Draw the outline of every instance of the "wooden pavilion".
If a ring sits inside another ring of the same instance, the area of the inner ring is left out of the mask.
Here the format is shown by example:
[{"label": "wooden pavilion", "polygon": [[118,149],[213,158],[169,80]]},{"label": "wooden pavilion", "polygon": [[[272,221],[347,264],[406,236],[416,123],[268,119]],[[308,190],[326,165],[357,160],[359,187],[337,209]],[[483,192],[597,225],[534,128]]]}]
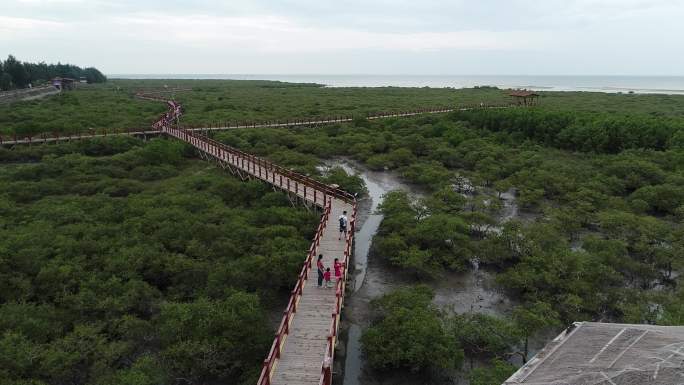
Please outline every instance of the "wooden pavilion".
[{"label": "wooden pavilion", "polygon": [[539,94],[532,91],[524,90],[512,90],[509,94],[514,100],[516,105],[523,106],[530,106],[537,105],[538,103]]}]

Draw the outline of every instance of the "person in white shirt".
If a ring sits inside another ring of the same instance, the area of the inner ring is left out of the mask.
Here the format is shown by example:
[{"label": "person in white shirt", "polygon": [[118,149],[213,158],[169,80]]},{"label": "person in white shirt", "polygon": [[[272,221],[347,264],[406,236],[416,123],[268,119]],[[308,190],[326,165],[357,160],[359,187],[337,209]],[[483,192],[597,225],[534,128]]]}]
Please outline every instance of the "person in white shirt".
[{"label": "person in white shirt", "polygon": [[346,237],[348,224],[347,212],[343,210],[343,214],[339,216],[339,230],[340,234],[338,240],[342,239],[343,232],[346,239]]}]

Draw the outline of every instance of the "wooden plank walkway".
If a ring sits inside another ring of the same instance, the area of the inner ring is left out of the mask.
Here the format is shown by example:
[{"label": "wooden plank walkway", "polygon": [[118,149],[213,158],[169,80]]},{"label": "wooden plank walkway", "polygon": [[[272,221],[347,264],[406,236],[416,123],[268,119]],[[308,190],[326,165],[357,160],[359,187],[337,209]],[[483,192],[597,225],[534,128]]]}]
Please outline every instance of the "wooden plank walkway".
[{"label": "wooden plank walkway", "polygon": [[[205,159],[216,161],[220,165],[243,178],[257,178],[287,192],[289,196],[321,208],[323,212],[316,234],[307,255],[278,329],[272,346],[264,363],[258,385],[330,385],[332,381],[332,369],[340,317],[345,293],[347,269],[344,269],[343,276],[332,288],[317,288],[316,256],[322,253],[324,267],[330,267],[334,276],[333,262],[336,257],[348,267],[352,247],[356,215],[356,202],[355,197],[335,187],[327,185],[209,138],[202,132],[238,128],[288,127],[350,122],[353,117],[337,117],[328,119],[302,120],[228,126],[215,125],[208,127],[182,128],[174,127],[182,113],[180,104],[173,101],[165,101],[170,109],[156,121],[149,130],[121,133],[117,135],[151,135],[166,134],[193,145]],[[411,116],[429,113],[441,113],[479,108],[507,108],[496,106],[428,109],[397,113],[383,113],[363,118],[370,119]],[[107,134],[62,137],[18,138],[7,141],[0,137],[0,145],[45,143],[93,137],[103,137]],[[347,211],[349,222],[349,232],[345,238],[339,240],[338,219],[343,211]],[[164,101],[160,96],[140,94],[141,98]]]},{"label": "wooden plank walkway", "polygon": [[[99,133],[89,132],[58,136],[45,134],[29,137],[6,137],[0,136],[0,145],[13,145],[30,144],[55,143],[75,140],[116,136],[152,136],[161,135],[161,131],[157,129],[152,130],[128,129],[114,129],[110,132]],[[188,131],[217,131],[247,128],[275,128],[311,126],[352,122],[355,117],[345,116],[339,117],[315,119],[306,119],[286,121],[243,123],[228,124],[222,123],[185,127]],[[476,109],[494,109],[509,108],[509,106],[486,106],[484,107],[436,108],[421,109],[413,111],[389,113],[381,113],[362,117],[369,120],[374,120],[386,118],[408,117],[425,114],[438,114],[456,111],[466,111]],[[151,98],[144,98],[152,100],[158,100]]]},{"label": "wooden plank walkway", "polygon": [[[114,136],[153,136],[160,135],[162,132],[158,130],[133,130],[115,129],[110,132],[99,133],[91,132],[78,133],[69,135],[57,136],[49,136],[44,133],[38,136],[19,138],[7,138],[0,137],[0,145],[36,144],[47,143],[64,142],[74,140],[96,138],[102,138]],[[353,122],[353,117],[339,117],[335,118],[313,119],[271,122],[249,123],[222,124],[204,125],[185,127],[186,130],[195,131],[217,131],[248,128],[278,128],[295,127]],[[367,116],[367,119],[372,120],[395,117],[408,117],[428,113],[448,113],[456,109],[430,109],[426,110]],[[157,100],[150,98],[144,98],[151,100]]]},{"label": "wooden plank walkway", "polygon": [[[317,278],[314,271],[310,279],[305,282],[303,293],[299,303],[299,308],[290,327],[290,333],[287,339],[276,370],[271,380],[271,384],[278,385],[318,385],[321,379],[321,371],[322,361],[326,355],[326,350],[331,326],[332,316],[336,311],[336,292],[334,288],[317,288]],[[344,253],[346,246],[346,239],[338,240],[338,217],[346,210],[351,217],[353,206],[338,199],[333,199],[330,215],[317,252],[324,255],[323,262],[326,267],[330,267],[334,277],[333,262],[335,257],[345,261]]]},{"label": "wooden plank walkway", "polygon": [[[289,385],[310,385],[329,384],[331,380],[330,370],[324,370],[324,360],[332,364],[339,320],[345,287],[346,270],[341,281],[335,283],[333,288],[318,288],[315,262],[317,254],[322,254],[324,266],[331,268],[331,273],[334,277],[333,263],[336,258],[348,265],[353,235],[356,210],[355,199],[342,191],[305,177],[261,159],[232,148],[192,131],[165,126],[162,131],[192,145],[208,159],[212,159],[242,176],[247,175],[264,181],[324,210],[319,228],[296,286],[268,358],[265,363],[260,384]],[[339,239],[338,218],[345,210],[350,221],[348,236]]]}]

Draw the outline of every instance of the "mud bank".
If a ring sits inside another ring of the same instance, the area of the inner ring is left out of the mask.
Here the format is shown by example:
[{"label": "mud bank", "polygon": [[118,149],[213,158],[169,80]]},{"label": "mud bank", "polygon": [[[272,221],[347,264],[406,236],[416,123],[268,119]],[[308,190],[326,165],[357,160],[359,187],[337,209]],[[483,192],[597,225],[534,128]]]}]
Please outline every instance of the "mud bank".
[{"label": "mud bank", "polygon": [[[355,249],[351,273],[350,290],[346,302],[341,332],[342,339],[335,364],[336,382],[346,385],[397,384],[410,384],[423,383],[419,377],[414,378],[405,375],[380,378],[364,368],[364,362],[360,340],[363,329],[369,325],[371,314],[370,301],[399,287],[416,284],[414,277],[374,259],[371,253],[372,239],[378,230],[383,218],[377,211],[378,206],[382,203],[383,195],[394,190],[407,191],[411,197],[418,199],[427,194],[423,188],[403,182],[395,173],[372,171],[353,161],[346,159],[337,159],[326,164],[330,167],[335,166],[343,167],[348,173],[358,174],[364,181],[369,192],[368,196],[359,202],[358,230],[355,236]],[[434,303],[445,311],[460,313],[474,312],[495,315],[504,315],[513,307],[508,299],[495,289],[493,274],[479,269],[476,263],[466,272],[446,273],[436,280],[429,283],[435,292]],[[505,209],[502,219],[507,220],[517,217],[519,211],[515,203],[515,196],[511,193],[503,197]],[[457,376],[456,383],[463,384],[465,380]]]}]

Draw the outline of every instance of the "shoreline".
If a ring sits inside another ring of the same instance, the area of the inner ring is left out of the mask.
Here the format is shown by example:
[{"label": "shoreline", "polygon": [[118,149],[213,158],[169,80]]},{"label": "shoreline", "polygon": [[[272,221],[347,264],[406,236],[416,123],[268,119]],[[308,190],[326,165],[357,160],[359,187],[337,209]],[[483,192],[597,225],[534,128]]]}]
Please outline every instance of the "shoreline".
[{"label": "shoreline", "polygon": [[611,94],[668,95],[684,95],[684,76],[577,76],[569,75],[547,76],[502,75],[490,76],[463,75],[319,75],[216,74],[113,74],[107,76],[112,80],[213,80],[278,81],[286,83],[298,83],[310,85],[318,85],[325,88],[419,88],[442,89],[467,89],[479,87],[494,87],[502,89],[526,89],[542,92],[578,92]]}]

